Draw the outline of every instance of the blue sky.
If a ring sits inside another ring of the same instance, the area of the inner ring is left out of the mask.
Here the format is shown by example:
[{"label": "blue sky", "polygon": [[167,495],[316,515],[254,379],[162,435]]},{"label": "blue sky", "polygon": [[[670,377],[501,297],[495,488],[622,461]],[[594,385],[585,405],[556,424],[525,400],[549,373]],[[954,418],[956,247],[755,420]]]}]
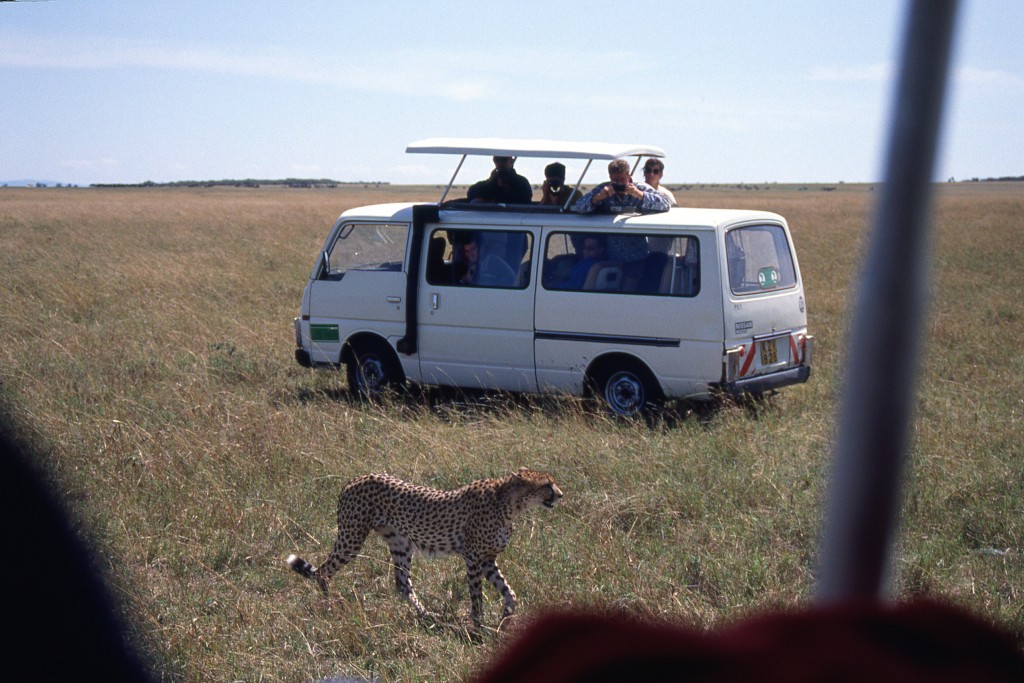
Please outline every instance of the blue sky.
[{"label": "blue sky", "polygon": [[[396,183],[446,183],[454,166],[451,157],[404,154],[407,142],[433,136],[522,137],[655,144],[667,150],[665,183],[856,182],[880,179],[895,66],[907,7],[901,2],[862,0],[857,2],[708,0],[635,4],[623,2],[385,2],[144,2],[56,0],[0,3],[0,181],[29,178],[77,184],[234,178],[328,177],[344,181],[381,180]],[[1024,175],[1024,1],[972,0],[961,4],[937,179]],[[540,168],[524,159],[517,167],[538,183]],[[459,179],[470,181],[487,165],[467,167]]]}]

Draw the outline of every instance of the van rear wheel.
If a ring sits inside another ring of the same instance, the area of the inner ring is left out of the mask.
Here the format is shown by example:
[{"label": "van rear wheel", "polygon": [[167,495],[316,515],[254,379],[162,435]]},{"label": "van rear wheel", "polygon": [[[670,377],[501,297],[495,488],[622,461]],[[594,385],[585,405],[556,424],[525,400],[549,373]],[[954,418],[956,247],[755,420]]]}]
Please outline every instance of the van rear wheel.
[{"label": "van rear wheel", "polygon": [[617,416],[628,417],[636,415],[650,406],[656,390],[647,374],[632,368],[626,368],[613,371],[608,374],[601,386],[602,395],[609,410]]},{"label": "van rear wheel", "polygon": [[364,342],[353,344],[351,358],[347,363],[347,378],[350,391],[363,398],[377,397],[401,381],[396,361],[392,353],[380,343]]}]

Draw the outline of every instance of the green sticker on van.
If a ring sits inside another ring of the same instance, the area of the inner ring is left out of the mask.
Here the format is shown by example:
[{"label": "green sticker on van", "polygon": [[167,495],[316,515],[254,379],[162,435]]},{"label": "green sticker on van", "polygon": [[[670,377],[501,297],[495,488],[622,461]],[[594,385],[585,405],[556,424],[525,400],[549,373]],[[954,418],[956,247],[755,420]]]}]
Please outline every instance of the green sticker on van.
[{"label": "green sticker on van", "polygon": [[336,342],[340,341],[339,328],[337,324],[310,324],[310,336],[312,341],[317,342]]},{"label": "green sticker on van", "polygon": [[758,275],[758,281],[761,288],[766,289],[777,286],[779,279],[779,273],[777,268],[773,267],[767,267],[759,270]]}]

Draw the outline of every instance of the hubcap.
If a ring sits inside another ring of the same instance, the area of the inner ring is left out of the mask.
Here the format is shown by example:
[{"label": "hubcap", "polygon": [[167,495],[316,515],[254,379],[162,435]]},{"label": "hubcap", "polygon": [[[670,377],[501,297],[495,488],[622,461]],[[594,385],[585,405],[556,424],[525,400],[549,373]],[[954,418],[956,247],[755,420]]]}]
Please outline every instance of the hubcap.
[{"label": "hubcap", "polygon": [[645,398],[643,385],[639,378],[631,372],[621,370],[610,377],[605,386],[605,398],[612,411],[618,415],[629,416],[635,414],[642,408]]},{"label": "hubcap", "polygon": [[363,358],[360,364],[360,376],[362,383],[366,390],[371,391],[377,391],[384,387],[385,379],[385,375],[382,362],[379,358],[371,356]]}]

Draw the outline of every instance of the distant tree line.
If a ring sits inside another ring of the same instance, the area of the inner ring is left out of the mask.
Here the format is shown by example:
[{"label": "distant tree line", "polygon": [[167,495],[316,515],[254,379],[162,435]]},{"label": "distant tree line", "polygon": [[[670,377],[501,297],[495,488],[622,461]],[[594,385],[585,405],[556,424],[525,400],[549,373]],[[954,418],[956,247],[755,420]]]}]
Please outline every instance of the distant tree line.
[{"label": "distant tree line", "polygon": [[[1003,177],[989,178],[983,178],[973,177],[968,180],[960,181],[963,182],[1017,182],[1024,181],[1024,176],[1001,176]],[[950,177],[948,182],[957,182],[956,178]]]}]

